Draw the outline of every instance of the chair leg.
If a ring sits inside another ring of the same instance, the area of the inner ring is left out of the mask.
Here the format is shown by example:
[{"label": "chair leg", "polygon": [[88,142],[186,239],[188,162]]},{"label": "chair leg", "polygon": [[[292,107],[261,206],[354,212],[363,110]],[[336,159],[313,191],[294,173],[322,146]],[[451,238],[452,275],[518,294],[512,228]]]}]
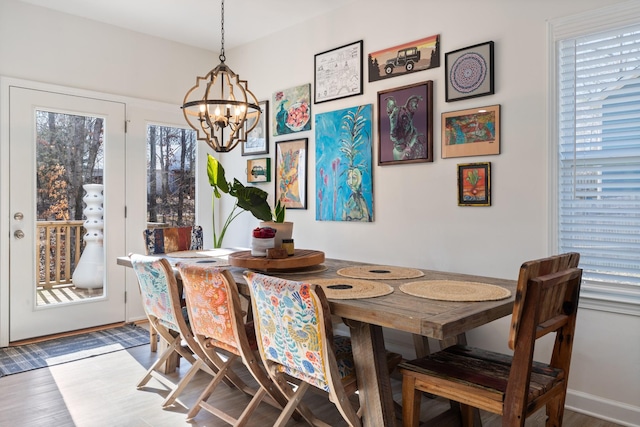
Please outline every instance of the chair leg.
[{"label": "chair leg", "polygon": [[464,404],[460,404],[459,406],[462,422],[462,427],[473,427],[475,424],[475,415],[477,411],[473,406],[468,405]]},{"label": "chair leg", "polygon": [[205,364],[201,359],[197,359],[187,372],[184,377],[180,380],[176,386],[169,394],[162,404],[162,407],[165,408],[173,404],[178,397],[191,380],[199,370],[204,369]]},{"label": "chair leg", "polygon": [[158,342],[157,337],[157,332],[154,327],[150,325],[149,333],[150,339],[150,351],[153,352],[157,352],[157,346]]},{"label": "chair leg", "polygon": [[415,377],[404,374],[402,384],[402,409],[403,427],[418,427],[421,403],[422,393],[421,391],[415,388]]},{"label": "chair leg", "polygon": [[564,410],[565,394],[563,394],[555,399],[549,401],[546,406],[546,412],[547,418],[546,423],[546,427],[559,427],[562,425],[563,419]]},{"label": "chair leg", "polygon": [[163,363],[168,359],[180,344],[180,338],[175,338],[168,346],[148,370],[143,378],[138,382],[137,387],[138,389],[146,385],[149,380],[153,377],[153,372],[158,370]]},{"label": "chair leg", "polygon": [[[296,391],[292,395],[285,393],[288,397],[289,401],[276,421],[274,422],[273,427],[283,427],[291,417],[291,416],[307,390],[310,385],[305,382],[301,382]],[[312,426],[314,424],[309,420],[307,420]]]},{"label": "chair leg", "polygon": [[266,395],[266,390],[262,387],[260,387],[249,404],[242,413],[234,425],[234,427],[244,427],[248,422],[251,415],[256,408]]},{"label": "chair leg", "polygon": [[227,372],[229,367],[235,358],[235,356],[229,358],[226,362],[220,365],[218,372],[214,376],[212,380],[202,393],[200,395],[193,406],[190,410],[187,415],[187,421],[189,421],[195,417],[198,413],[202,407],[200,403],[206,402],[221,381],[226,378]]}]

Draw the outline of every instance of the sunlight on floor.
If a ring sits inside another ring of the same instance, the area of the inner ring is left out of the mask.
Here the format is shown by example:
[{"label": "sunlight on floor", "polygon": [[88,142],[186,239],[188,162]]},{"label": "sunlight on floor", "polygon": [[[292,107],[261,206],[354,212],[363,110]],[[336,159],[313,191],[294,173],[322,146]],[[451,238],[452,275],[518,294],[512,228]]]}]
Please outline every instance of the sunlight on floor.
[{"label": "sunlight on floor", "polygon": [[[186,410],[178,412],[170,410],[160,410],[160,402],[168,393],[167,389],[153,378],[143,390],[136,390],[136,383],[144,376],[146,370],[128,351],[118,351],[109,354],[51,367],[50,371],[68,410],[77,426],[121,426],[148,425],[149,415],[148,405],[157,404],[159,420],[164,424],[175,418],[175,425],[184,424]],[[142,415],[136,415],[137,409],[144,410],[145,423],[141,423]],[[129,406],[123,406],[122,402],[131,402]],[[116,394],[118,399],[111,399]],[[182,363],[188,367],[188,363]]]}]

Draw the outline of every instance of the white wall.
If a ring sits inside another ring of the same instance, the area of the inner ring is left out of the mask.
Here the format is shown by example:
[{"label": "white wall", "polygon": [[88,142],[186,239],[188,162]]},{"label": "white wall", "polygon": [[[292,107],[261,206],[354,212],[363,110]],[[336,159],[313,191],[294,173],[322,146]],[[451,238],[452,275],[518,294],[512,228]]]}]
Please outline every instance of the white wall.
[{"label": "white wall", "polygon": [[[227,63],[246,80],[258,99],[271,99],[273,91],[313,82],[314,54],[362,39],[366,53],[436,34],[441,36],[441,67],[369,84],[365,66],[364,95],[311,106],[313,114],[370,103],[376,107],[377,91],[433,79],[434,83],[434,163],[374,167],[374,223],[315,222],[315,131],[271,138],[270,155],[273,159],[275,142],[300,137],[309,138],[308,210],[288,210],[287,219],[294,221],[295,246],[323,250],[330,257],[511,278],[515,279],[522,261],[549,255],[550,240],[547,105],[548,101],[547,20],[597,8],[616,1],[586,0],[559,1],[461,0],[445,2],[364,0],[355,2],[334,13],[234,50],[227,55]],[[640,426],[640,318],[584,309],[580,312],[570,383],[569,407]],[[441,159],[440,114],[444,112],[500,103],[502,110],[501,155],[491,156]],[[495,95],[449,103],[445,102],[443,53],[490,40],[495,42]],[[492,206],[487,208],[456,206],[456,164],[490,160],[492,168]],[[507,351],[508,319],[504,319],[469,333],[469,343]],[[235,226],[226,244],[248,246],[248,232],[256,221],[247,213]],[[246,158],[237,151],[220,156],[229,176],[242,177]],[[396,345],[399,339],[410,345],[409,337],[386,332],[386,337]],[[374,123],[374,159],[377,163],[377,130]],[[273,193],[273,183],[259,185]]]},{"label": "white wall", "polygon": [[[308,175],[308,210],[288,210],[288,219],[295,222],[295,246],[322,250],[331,257],[511,278],[515,278],[522,261],[548,255],[550,221],[548,217],[547,64],[546,20],[619,2],[615,0],[483,0],[454,0],[447,2],[416,0],[359,0],[331,14],[227,53],[227,64],[244,78],[259,99],[269,99],[274,91],[313,81],[314,54],[362,39],[365,53],[435,34],[441,35],[441,53],[490,40],[495,42],[496,95],[451,103],[444,102],[443,55],[442,67],[373,83],[364,82],[364,95],[312,106],[315,113],[375,102],[377,91],[427,80],[434,80],[434,163],[374,167],[374,223],[366,224],[315,221],[315,174]],[[11,0],[0,0],[0,74],[113,94],[180,104],[186,90],[193,85],[194,78],[214,67],[218,55],[34,7]],[[628,425],[640,425],[640,318],[582,309],[579,316],[570,385],[569,407]],[[440,113],[495,103],[502,106],[502,153],[498,156],[440,159]],[[456,200],[456,164],[477,161],[492,161],[492,208],[458,207]],[[508,326],[506,318],[470,333],[469,342],[505,351]],[[247,213],[234,223],[224,244],[247,247],[249,232],[256,221]],[[243,177],[247,159],[237,150],[220,156],[229,176]],[[200,223],[208,229],[210,191],[204,178],[200,188]],[[300,137],[309,137],[309,167],[314,170],[315,144],[313,131],[287,137],[271,138],[270,154],[273,158],[276,141]],[[396,345],[411,345],[408,335],[387,334]],[[68,45],[87,46],[86,55],[78,57]],[[102,59],[102,67],[89,69],[87,57]],[[260,186],[273,193],[273,183]],[[3,181],[1,197],[4,201],[7,189]],[[135,174],[133,165],[127,173]]]}]

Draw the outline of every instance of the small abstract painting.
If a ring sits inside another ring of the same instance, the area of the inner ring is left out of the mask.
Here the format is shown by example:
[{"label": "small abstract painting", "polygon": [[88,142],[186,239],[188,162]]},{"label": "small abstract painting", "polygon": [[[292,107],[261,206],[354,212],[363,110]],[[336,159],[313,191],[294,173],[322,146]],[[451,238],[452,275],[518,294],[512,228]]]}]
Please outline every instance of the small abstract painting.
[{"label": "small abstract painting", "polygon": [[284,90],[275,92],[272,99],[273,109],[273,136],[283,135],[303,131],[307,131],[311,129],[311,119],[310,92],[311,84],[306,84]]},{"label": "small abstract painting", "polygon": [[302,138],[297,140],[285,141],[280,141],[276,143],[276,160],[275,197],[288,209],[306,209],[306,188],[307,150],[308,138]]},{"label": "small abstract painting", "polygon": [[442,158],[488,155],[495,155],[500,154],[500,105],[495,105],[442,113],[441,131],[442,135]]},{"label": "small abstract painting", "polygon": [[350,221],[373,222],[372,145],[372,104],[354,107],[315,115],[316,167],[316,221]]},{"label": "small abstract painting", "polygon": [[435,35],[370,53],[368,56],[369,82],[385,79],[432,68],[440,67],[439,39],[439,35]]}]

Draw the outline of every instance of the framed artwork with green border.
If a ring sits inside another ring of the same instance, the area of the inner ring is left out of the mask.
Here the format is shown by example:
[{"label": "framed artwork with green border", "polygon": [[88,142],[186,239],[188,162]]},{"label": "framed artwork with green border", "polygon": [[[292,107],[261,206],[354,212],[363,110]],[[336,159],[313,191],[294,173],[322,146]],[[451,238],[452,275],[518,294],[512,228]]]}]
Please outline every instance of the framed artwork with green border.
[{"label": "framed artwork with green border", "polygon": [[271,158],[256,158],[254,159],[248,159],[246,173],[247,171],[247,182],[252,183],[271,182]]}]

